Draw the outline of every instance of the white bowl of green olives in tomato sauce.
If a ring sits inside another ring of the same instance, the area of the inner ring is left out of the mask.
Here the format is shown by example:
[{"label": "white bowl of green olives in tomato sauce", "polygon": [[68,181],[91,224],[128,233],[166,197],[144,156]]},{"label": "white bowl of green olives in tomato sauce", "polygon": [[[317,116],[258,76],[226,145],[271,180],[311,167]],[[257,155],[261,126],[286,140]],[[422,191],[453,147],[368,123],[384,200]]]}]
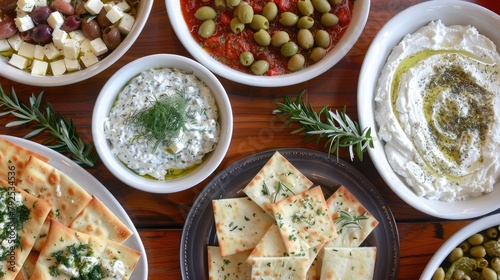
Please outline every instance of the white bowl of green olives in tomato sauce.
[{"label": "white bowl of green olives in tomato sauce", "polygon": [[468,279],[481,279],[488,280],[499,279],[500,271],[500,214],[493,214],[472,222],[455,233],[440,247],[430,260],[420,277],[421,280]]},{"label": "white bowl of green olives in tomato sauce", "polygon": [[336,64],[346,55],[356,42],[364,29],[370,9],[370,0],[301,0],[297,1],[279,0],[275,1],[265,0],[218,0],[204,1],[182,0],[165,0],[169,19],[180,41],[196,60],[218,75],[235,82],[248,85],[263,87],[275,87],[292,85],[307,81],[321,75]]},{"label": "white bowl of green olives in tomato sauce", "polygon": [[59,86],[71,84],[91,78],[115,63],[133,44],[141,32],[149,16],[152,6],[153,0],[89,0],[85,1],[77,0],[0,0],[0,76],[20,83],[43,87]]}]

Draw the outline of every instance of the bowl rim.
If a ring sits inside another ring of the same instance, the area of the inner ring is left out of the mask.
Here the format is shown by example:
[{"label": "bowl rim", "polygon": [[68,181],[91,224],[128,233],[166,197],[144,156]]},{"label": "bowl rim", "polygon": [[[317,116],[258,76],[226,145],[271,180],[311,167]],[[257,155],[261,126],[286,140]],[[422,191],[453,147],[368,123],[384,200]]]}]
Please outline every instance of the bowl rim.
[{"label": "bowl rim", "polygon": [[[117,179],[130,186],[139,190],[154,193],[173,193],[188,189],[200,183],[211,175],[224,159],[231,142],[233,127],[233,117],[231,104],[225,89],[215,75],[198,62],[180,55],[168,54],[153,54],[135,60],[122,67],[108,80],[97,97],[92,116],[92,132],[94,144],[97,152],[105,166]],[[104,119],[108,114],[113,102],[121,90],[131,79],[144,70],[162,67],[168,67],[181,69],[194,74],[201,79],[215,92],[221,92],[213,95],[217,103],[221,130],[219,141],[215,150],[210,153],[204,162],[188,175],[163,181],[145,178],[136,174],[120,162],[110,151],[108,142],[105,138],[102,127]],[[205,78],[210,79],[208,83]]]},{"label": "bowl rim", "polygon": [[54,76],[47,76],[33,75],[25,70],[18,69],[13,66],[8,64],[8,58],[0,55],[0,59],[9,67],[0,67],[0,75],[10,80],[27,85],[45,87],[51,87],[62,86],[76,83],[90,78],[107,69],[123,56],[130,48],[134,43],[142,31],[149,17],[154,0],[141,0],[138,16],[130,32],[120,44],[120,46],[99,62],[84,69],[62,75]]},{"label": "bowl rim", "polygon": [[500,214],[494,214],[474,221],[459,230],[444,242],[436,252],[431,258],[421,274],[420,279],[423,280],[432,279],[433,274],[445,258],[451,251],[454,248],[458,246],[461,242],[465,240],[470,236],[481,231],[490,227],[500,225]]},{"label": "bowl rim", "polygon": [[[432,20],[443,19],[445,14],[454,15],[467,11],[466,18],[480,20],[488,27],[500,26],[500,15],[474,3],[457,0],[437,0],[423,2],[412,6],[397,14],[384,25],[376,35],[367,51],[361,68],[358,83],[357,103],[359,123],[363,127],[372,127],[372,136],[377,137],[378,127],[374,119],[374,112],[366,115],[366,108],[375,108],[374,96],[380,73],[393,47],[398,44],[405,35],[415,31]],[[389,187],[405,202],[419,211],[434,217],[449,219],[461,219],[474,218],[492,212],[500,207],[495,201],[495,197],[500,197],[500,187],[496,187],[493,192],[476,197],[461,201],[447,202],[432,200],[416,196],[412,189],[403,182],[402,178],[393,171],[387,160],[384,149],[384,144],[375,139],[373,149],[367,149],[377,171]],[[411,22],[413,30],[406,32],[399,28],[404,21]],[[397,42],[390,48],[383,48],[387,43],[393,41]],[[382,60],[378,68],[372,64],[376,63]],[[463,21],[462,17],[453,20]],[[470,205],[472,200],[475,205]],[[500,38],[498,34],[494,38]]]},{"label": "bowl rim", "polygon": [[[175,33],[186,50],[199,62],[216,74],[226,79],[245,85],[261,87],[277,87],[293,85],[308,81],[324,73],[337,64],[352,48],[358,40],[362,33],[366,24],[369,15],[370,7],[370,0],[355,1],[351,23],[335,48],[338,52],[329,52],[324,59],[325,63],[317,63],[297,72],[275,76],[260,76],[248,74],[231,68],[217,61],[206,52],[199,45],[191,35],[185,23],[183,14],[180,10],[180,0],[165,0],[168,16]],[[325,59],[332,57],[328,63]],[[353,40],[347,40],[350,35]]]}]

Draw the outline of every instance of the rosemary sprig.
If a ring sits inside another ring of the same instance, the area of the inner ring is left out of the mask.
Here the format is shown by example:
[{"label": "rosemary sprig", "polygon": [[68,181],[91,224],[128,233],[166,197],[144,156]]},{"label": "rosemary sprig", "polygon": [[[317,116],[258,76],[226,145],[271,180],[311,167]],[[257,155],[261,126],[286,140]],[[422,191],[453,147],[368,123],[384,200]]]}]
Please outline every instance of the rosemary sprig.
[{"label": "rosemary sprig", "polygon": [[368,219],[367,215],[367,211],[362,214],[358,216],[349,214],[347,211],[341,210],[339,212],[340,216],[333,222],[340,225],[340,232],[345,228],[362,228],[360,221]]},{"label": "rosemary sprig", "polygon": [[92,167],[97,160],[97,156],[94,151],[92,141],[86,144],[77,133],[72,121],[67,119],[61,114],[56,114],[51,104],[47,102],[42,106],[43,91],[36,97],[33,93],[29,100],[29,105],[20,102],[13,88],[10,94],[5,93],[0,85],[0,116],[11,114],[18,118],[18,120],[7,123],[5,127],[12,127],[22,125],[28,126],[31,123],[35,123],[32,127],[32,131],[23,137],[27,139],[31,138],[46,130],[50,135],[41,143],[44,145],[60,153],[69,153],[72,160],[79,165],[84,166]]},{"label": "rosemary sprig", "polygon": [[351,161],[354,159],[354,148],[356,151],[357,157],[363,161],[363,153],[368,147],[373,148],[373,139],[371,135],[371,128],[367,128],[361,129],[360,125],[349,118],[346,113],[345,106],[341,112],[336,111],[332,112],[326,104],[318,113],[313,109],[311,105],[306,105],[302,100],[302,96],[305,91],[303,91],[297,96],[295,101],[291,100],[287,94],[283,103],[277,103],[278,108],[272,112],[276,114],[278,119],[284,118],[284,124],[289,125],[294,122],[298,122],[302,127],[292,132],[292,134],[300,133],[306,136],[306,140],[315,140],[316,144],[322,139],[326,139],[325,147],[328,146],[328,153],[338,152],[340,147],[349,147]]}]

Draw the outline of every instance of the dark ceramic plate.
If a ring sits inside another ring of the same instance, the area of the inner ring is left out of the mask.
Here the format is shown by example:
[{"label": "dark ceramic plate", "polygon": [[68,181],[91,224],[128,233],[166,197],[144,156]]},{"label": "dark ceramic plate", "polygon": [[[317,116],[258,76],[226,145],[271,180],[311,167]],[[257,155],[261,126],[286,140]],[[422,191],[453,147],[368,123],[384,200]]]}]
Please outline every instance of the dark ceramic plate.
[{"label": "dark ceramic plate", "polygon": [[[330,196],[340,185],[344,185],[367,209],[380,223],[368,237],[363,245],[377,246],[377,255],[374,279],[397,279],[399,263],[399,238],[395,221],[391,211],[380,193],[367,179],[364,175],[342,160],[322,152],[305,149],[279,149],[278,151],[306,176],[317,185],[322,187],[326,197]],[[191,209],[184,225],[180,247],[180,265],[183,279],[203,280],[208,279],[207,258],[207,245],[217,245],[217,241],[212,208],[212,200],[217,199],[244,196],[242,190],[276,151],[272,150],[252,155],[233,164],[214,177],[198,196]]]}]

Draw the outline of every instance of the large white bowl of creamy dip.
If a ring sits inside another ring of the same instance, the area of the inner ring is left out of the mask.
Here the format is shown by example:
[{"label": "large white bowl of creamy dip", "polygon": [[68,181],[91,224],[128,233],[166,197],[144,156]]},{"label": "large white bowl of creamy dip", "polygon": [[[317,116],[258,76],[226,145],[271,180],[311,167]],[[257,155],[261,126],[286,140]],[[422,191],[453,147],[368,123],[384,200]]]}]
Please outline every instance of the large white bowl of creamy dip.
[{"label": "large white bowl of creamy dip", "polygon": [[169,193],[181,191],[197,185],[211,175],[223,160],[231,141],[233,122],[231,105],[224,88],[215,76],[203,66],[195,61],[181,56],[168,54],[157,54],[138,59],[128,64],[115,73],[103,87],[97,99],[93,113],[92,128],[94,143],[100,158],[113,175],[128,185],[144,191],[158,193]]},{"label": "large white bowl of creamy dip", "polygon": [[400,13],[387,22],[374,39],[365,57],[359,78],[358,95],[359,121],[363,127],[371,127],[377,139],[369,152],[375,166],[385,181],[398,196],[416,209],[433,216],[450,219],[472,218],[486,214],[499,208],[500,186],[499,182],[500,162],[500,96],[499,56],[500,35],[497,31],[500,21],[499,15],[478,5],[466,1],[442,0],[424,2],[413,6]]}]

